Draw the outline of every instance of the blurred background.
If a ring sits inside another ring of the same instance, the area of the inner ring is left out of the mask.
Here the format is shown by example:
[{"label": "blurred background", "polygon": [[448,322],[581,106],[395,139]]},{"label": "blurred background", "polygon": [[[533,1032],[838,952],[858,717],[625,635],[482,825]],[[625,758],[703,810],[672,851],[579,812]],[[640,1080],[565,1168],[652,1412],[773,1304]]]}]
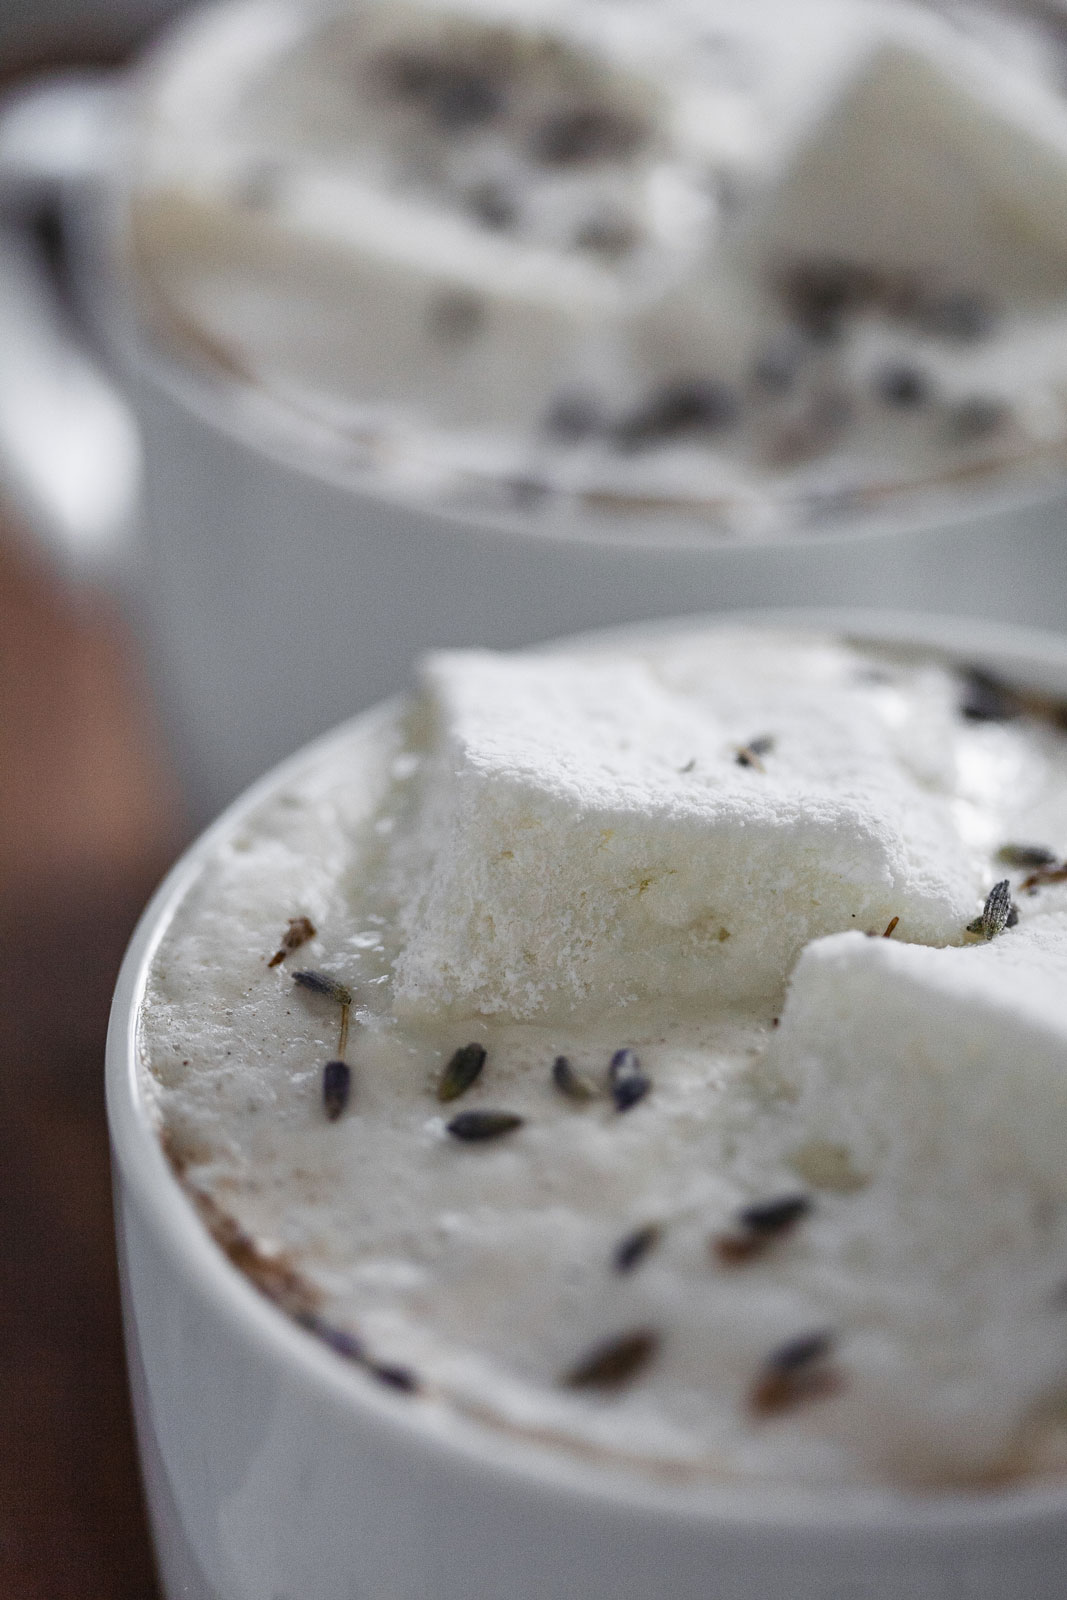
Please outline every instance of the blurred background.
[{"label": "blurred background", "polygon": [[40,68],[63,64],[108,63],[121,60],[167,16],[182,9],[182,0],[2,0],[0,7],[0,67],[5,79]]},{"label": "blurred background", "polygon": [[[177,850],[185,831],[135,645],[109,599],[63,578],[32,547],[19,513],[0,490],[0,1218],[0,1595],[5,1600],[153,1600],[157,1592],[144,1516],[127,1397],[114,1252],[102,1068],[109,1000],[123,948],[147,896]],[[0,0],[0,85],[4,90],[49,67],[119,63],[175,5],[164,0]]]}]

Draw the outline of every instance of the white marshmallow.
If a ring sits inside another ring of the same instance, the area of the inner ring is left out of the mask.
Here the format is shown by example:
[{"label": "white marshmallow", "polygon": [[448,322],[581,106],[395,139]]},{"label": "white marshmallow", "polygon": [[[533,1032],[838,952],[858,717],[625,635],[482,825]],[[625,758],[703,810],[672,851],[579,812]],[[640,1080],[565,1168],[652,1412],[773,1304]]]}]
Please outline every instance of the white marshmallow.
[{"label": "white marshmallow", "polygon": [[455,427],[491,420],[535,427],[577,355],[618,312],[621,291],[612,273],[587,260],[522,247],[448,214],[393,198],[356,183],[321,179],[305,184],[290,209],[273,216],[247,215],[209,197],[158,196],[138,209],[138,248],[155,261],[154,280],[183,319],[262,380],[306,385],[326,398],[355,404],[371,394],[387,406],[410,400],[415,391],[427,413],[446,404]]},{"label": "white marshmallow", "polygon": [[848,1192],[819,1202],[837,1216],[838,1230],[822,1271],[862,1280],[869,1303],[853,1326],[848,1362],[863,1404],[841,1420],[842,1439],[851,1438],[888,1472],[919,1483],[994,1473],[1026,1446],[1026,1419],[1039,1430],[1046,1404],[1062,1405],[1065,1350],[1062,1306],[1063,1224],[1067,1187],[1062,1148],[1067,1121],[1067,914],[1026,900],[1021,925],[973,948],[931,949],[847,933],[810,944],[797,963],[781,1022],[758,1074],[778,1106],[789,1107],[761,1149],[764,1162],[776,1151],[810,1182]]},{"label": "white marshmallow", "polygon": [[[573,36],[545,34],[543,17],[501,18],[492,9],[382,4],[310,33],[250,90],[212,107],[219,126],[192,131],[164,124],[146,154],[157,180],[135,196],[131,210],[135,247],[153,285],[181,320],[258,381],[307,389],[327,403],[407,405],[452,427],[537,429],[560,386],[598,368],[597,346],[618,341],[616,325],[643,275],[573,243],[581,223],[619,212],[641,243],[633,259],[648,271],[699,226],[680,199],[656,205],[665,173],[660,133],[633,152],[589,165],[539,165],[531,152],[549,112],[589,104],[653,129],[663,122],[663,86]],[[452,47],[476,61],[502,51],[513,62],[507,126],[477,124],[469,136],[448,136],[387,86],[392,55],[447,53]],[[468,198],[488,183],[523,201],[524,227],[490,228]],[[258,175],[265,174],[264,197],[250,203]]]},{"label": "white marshmallow", "polygon": [[[901,937],[939,945],[959,940],[981,902],[981,859],[957,827],[956,743],[961,733],[949,674],[916,670],[891,689],[864,679],[862,659],[846,648],[817,641],[726,632],[646,658],[509,657],[477,652],[433,656],[422,676],[435,731],[420,810],[398,849],[403,946],[396,970],[397,1002],[412,1011],[457,1007],[527,1018],[580,1005],[615,1006],[643,997],[720,1004],[778,993],[799,950],[812,936],[844,928],[877,929],[898,915]],[[738,764],[738,749],[766,736],[774,741],[761,766]]]},{"label": "white marshmallow", "polygon": [[881,269],[909,269],[945,279],[950,286],[1026,298],[1062,294],[1067,268],[1067,122],[1062,103],[1031,77],[1025,85],[992,81],[989,62],[980,76],[966,64],[902,36],[880,42],[791,154],[751,225],[750,249],[770,260],[828,256]]},{"label": "white marshmallow", "polygon": [[763,1070],[780,1076],[798,1098],[798,1119],[811,1137],[846,1146],[855,1171],[915,1188],[961,1185],[995,1194],[999,1177],[1008,1172],[1061,1199],[1067,1197],[1063,1142],[1067,1119],[1067,911],[1043,913],[1027,902],[1023,924],[973,948],[937,949],[845,934],[818,941],[803,951],[792,977],[787,1004]]}]

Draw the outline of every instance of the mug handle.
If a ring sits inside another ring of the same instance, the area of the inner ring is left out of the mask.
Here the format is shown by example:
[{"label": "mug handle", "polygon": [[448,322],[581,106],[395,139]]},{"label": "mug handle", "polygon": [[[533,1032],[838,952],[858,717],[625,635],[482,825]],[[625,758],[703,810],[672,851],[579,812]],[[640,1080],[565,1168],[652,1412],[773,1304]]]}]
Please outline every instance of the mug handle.
[{"label": "mug handle", "polygon": [[141,477],[141,443],[133,413],[95,357],[64,299],[40,237],[40,222],[82,198],[107,175],[117,130],[117,76],[65,72],[16,90],[0,101],[0,490],[18,515],[18,521],[63,577],[115,583],[132,559],[137,527]]}]

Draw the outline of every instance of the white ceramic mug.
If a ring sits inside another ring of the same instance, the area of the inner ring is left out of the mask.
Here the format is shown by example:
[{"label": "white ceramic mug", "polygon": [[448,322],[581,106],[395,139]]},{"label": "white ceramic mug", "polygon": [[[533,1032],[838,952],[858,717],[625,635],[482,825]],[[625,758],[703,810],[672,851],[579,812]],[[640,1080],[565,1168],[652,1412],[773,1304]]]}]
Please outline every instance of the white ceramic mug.
[{"label": "white ceramic mug", "polygon": [[[372,710],[283,765],[236,803],[178,864],[147,910],[125,959],[111,1015],[107,1076],[127,1339],[136,1415],[154,1531],[168,1600],[662,1600],[1061,1600],[1067,1566],[1067,1481],[1036,1481],[980,1493],[817,1492],[719,1482],[692,1490],[641,1480],[421,1408],[418,1400],[391,1395],[304,1332],[254,1290],[213,1243],[173,1177],[146,1114],[138,1072],[138,1016],[148,966],[171,917],[223,838],[240,829],[249,811],[343,740],[369,744],[382,712]],[[936,646],[1023,683],[1067,696],[1067,639],[956,620],[846,613],[779,613],[778,620]]]},{"label": "white ceramic mug", "polygon": [[[129,588],[165,708],[194,816],[202,819],[293,746],[398,686],[413,656],[428,646],[524,644],[565,631],[687,611],[788,604],[914,607],[1057,627],[1067,622],[1067,487],[1061,479],[961,496],[935,510],[899,509],[813,539],[731,547],[695,524],[642,535],[586,526],[577,516],[550,528],[520,515],[468,517],[388,497],[337,454],[317,453],[305,423],[270,416],[231,378],[205,379],[156,348],[137,318],[136,287],[123,268],[123,212],[130,160],[125,111],[137,68],[124,80],[54,83],[17,100],[0,120],[0,197],[60,193],[70,227],[76,281],[121,380],[121,396],[78,356],[23,266],[7,261],[0,241],[0,465],[22,490],[22,500],[85,558],[102,554]],[[85,506],[96,506],[96,523],[86,528]],[[81,395],[84,421],[71,409]]]}]

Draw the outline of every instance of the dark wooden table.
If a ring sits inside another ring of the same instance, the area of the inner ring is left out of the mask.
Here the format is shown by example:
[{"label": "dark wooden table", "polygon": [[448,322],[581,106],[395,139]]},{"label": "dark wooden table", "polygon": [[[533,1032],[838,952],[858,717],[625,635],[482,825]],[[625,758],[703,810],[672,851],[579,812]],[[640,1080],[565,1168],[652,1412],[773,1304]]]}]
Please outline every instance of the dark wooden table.
[{"label": "dark wooden table", "polygon": [[174,793],[130,641],[103,598],[72,594],[36,566],[0,517],[0,1362],[0,1600],[151,1600],[158,1595],[142,1505],[126,1388],[113,1238],[102,1069],[109,998],[123,947],[148,893],[173,854],[182,833]]}]

